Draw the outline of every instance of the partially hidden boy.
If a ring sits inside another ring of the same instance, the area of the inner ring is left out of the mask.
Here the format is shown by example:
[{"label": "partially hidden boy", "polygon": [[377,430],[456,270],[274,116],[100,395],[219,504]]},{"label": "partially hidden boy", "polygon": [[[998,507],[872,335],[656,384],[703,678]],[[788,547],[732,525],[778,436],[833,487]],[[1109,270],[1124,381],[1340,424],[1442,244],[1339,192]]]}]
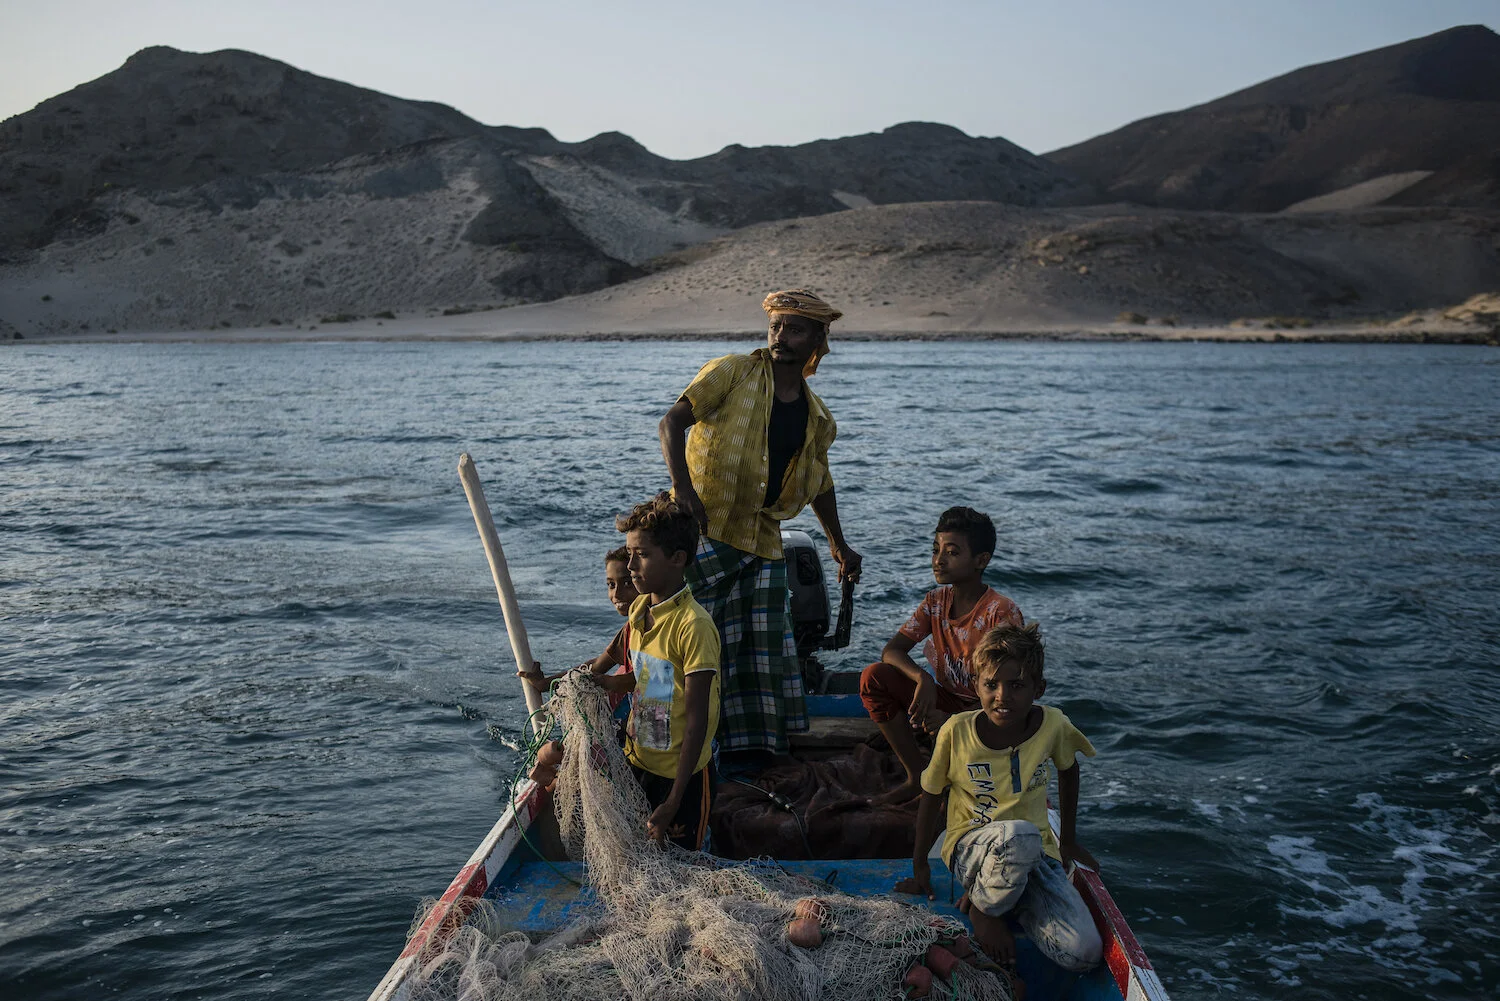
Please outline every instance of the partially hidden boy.
[{"label": "partially hidden boy", "polygon": [[[638,594],[631,579],[628,563],[629,557],[626,547],[622,546],[609,551],[604,559],[606,592],[611,603],[621,617],[628,617],[631,606]],[[591,661],[581,666],[595,676],[626,672],[629,626],[628,622],[620,628],[603,651]],[[545,676],[539,662],[533,662],[530,671],[518,671],[518,676],[545,694],[554,682],[568,672]],[[624,696],[621,692],[611,692],[611,708],[617,708]]]},{"label": "partially hidden boy", "polygon": [[[991,958],[1013,967],[1016,946],[1007,921],[1013,917],[1045,956],[1065,969],[1082,972],[1101,960],[1103,943],[1084,900],[1069,882],[1064,866],[1076,860],[1097,869],[1097,862],[1075,839],[1080,770],[1075,755],[1095,756],[1093,745],[1059,709],[1034,702],[1045,693],[1045,649],[1036,624],[1023,627],[1004,626],[987,633],[972,654],[981,708],[953,715],[938,733],[931,762],[922,775],[922,795],[917,818],[912,879],[898,884],[897,890],[934,896],[928,852],[937,834],[943,795],[948,799],[942,857],[965,891],[959,905],[973,924],[976,942]],[[1047,815],[1048,761],[1057,769],[1059,835],[1054,837]]]},{"label": "partially hidden boy", "polygon": [[[1021,626],[1024,618],[1015,603],[984,583],[983,574],[996,548],[996,532],[990,517],[969,507],[952,507],[941,514],[935,531],[932,552],[932,572],[939,587],[929,592],[915,612],[883,648],[881,661],[865,667],[860,680],[860,697],[872,720],[876,722],[905,769],[907,778],[901,786],[876,798],[877,803],[905,803],[918,795],[926,759],[917,743],[914,728],[935,734],[951,714],[978,709],[979,701],[971,672],[971,654],[983,635],[999,625]],[[915,645],[925,640],[924,655],[933,672],[929,674],[910,656]]]}]

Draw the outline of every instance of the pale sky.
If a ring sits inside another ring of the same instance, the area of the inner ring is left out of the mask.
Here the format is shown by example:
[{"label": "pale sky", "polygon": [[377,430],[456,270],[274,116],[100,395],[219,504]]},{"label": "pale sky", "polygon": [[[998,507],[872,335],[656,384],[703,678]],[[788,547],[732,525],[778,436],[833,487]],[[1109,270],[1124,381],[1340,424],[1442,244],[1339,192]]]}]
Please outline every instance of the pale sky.
[{"label": "pale sky", "polygon": [[1004,137],[1038,153],[1077,142],[1146,116],[1199,103],[1292,69],[1464,24],[1500,25],[1498,0],[905,0],[840,0],[727,4],[704,0],[553,0],[547,3],[459,0],[0,0],[0,120],[112,70],[138,49],[158,43],[193,51],[248,49],[320,75],[399,96],[443,102],[488,125],[542,126],[563,140],[578,141],[610,129],[625,132],[659,154],[681,159],[709,154],[730,143],[782,145],[873,131],[910,120],[941,121],[975,135]]}]

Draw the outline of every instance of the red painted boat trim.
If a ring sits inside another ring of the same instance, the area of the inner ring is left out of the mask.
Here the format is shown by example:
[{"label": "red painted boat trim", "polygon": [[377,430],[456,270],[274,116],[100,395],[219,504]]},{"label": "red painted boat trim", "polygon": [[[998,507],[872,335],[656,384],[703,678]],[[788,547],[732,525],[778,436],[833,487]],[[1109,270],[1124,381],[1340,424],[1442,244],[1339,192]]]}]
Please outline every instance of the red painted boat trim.
[{"label": "red painted boat trim", "polygon": [[399,959],[417,954],[430,943],[441,946],[452,933],[453,928],[467,917],[470,909],[458,903],[465,898],[477,898],[483,895],[489,884],[485,867],[482,862],[471,862],[463,868],[430,912],[426,919],[413,934]]},{"label": "red painted boat trim", "polygon": [[407,942],[401,954],[371,995],[371,1001],[389,1001],[406,996],[406,980],[418,957],[431,947],[441,947],[469,915],[478,899],[485,893],[519,840],[523,830],[530,827],[540,809],[543,790],[528,779],[518,789],[512,806],[506,810]]},{"label": "red painted boat trim", "polygon": [[1148,958],[1097,872],[1079,864],[1073,869],[1071,880],[1090,910],[1104,943],[1104,959],[1123,997],[1128,1001],[1166,1001],[1167,995]]}]

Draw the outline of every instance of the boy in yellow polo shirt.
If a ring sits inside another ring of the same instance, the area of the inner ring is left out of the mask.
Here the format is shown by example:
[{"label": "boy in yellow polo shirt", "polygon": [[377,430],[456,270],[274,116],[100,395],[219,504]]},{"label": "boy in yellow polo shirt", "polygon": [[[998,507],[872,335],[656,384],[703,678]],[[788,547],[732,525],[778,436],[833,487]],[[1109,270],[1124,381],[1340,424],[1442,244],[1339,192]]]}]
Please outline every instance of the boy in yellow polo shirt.
[{"label": "boy in yellow polo shirt", "polygon": [[[941,855],[966,890],[960,905],[973,924],[976,942],[994,959],[1011,965],[1014,960],[1014,943],[1006,918],[1013,914],[1044,955],[1066,969],[1082,972],[1102,959],[1103,944],[1086,905],[1066,876],[1065,865],[1076,860],[1097,868],[1097,863],[1075,840],[1079,779],[1076,753],[1094,757],[1094,748],[1059,709],[1034,703],[1045,692],[1044,647],[1037,626],[997,626],[983,637],[971,656],[980,709],[954,714],[938,733],[931,761],[921,778],[923,793],[918,813],[913,878],[896,889],[933,896],[927,853],[934,840],[943,793],[948,793],[947,826]],[[1061,838],[1054,838],[1047,815],[1048,760],[1057,768]]]},{"label": "boy in yellow polo shirt", "polygon": [[626,738],[625,754],[652,807],[647,834],[659,842],[668,838],[688,850],[700,850],[706,835],[712,793],[711,746],[719,722],[720,635],[710,615],[697,603],[683,576],[697,549],[699,530],[696,520],[664,493],[617,518],[616,528],[625,533],[629,573],[639,595],[629,608],[627,664],[632,673],[619,677],[620,687],[633,693]]}]

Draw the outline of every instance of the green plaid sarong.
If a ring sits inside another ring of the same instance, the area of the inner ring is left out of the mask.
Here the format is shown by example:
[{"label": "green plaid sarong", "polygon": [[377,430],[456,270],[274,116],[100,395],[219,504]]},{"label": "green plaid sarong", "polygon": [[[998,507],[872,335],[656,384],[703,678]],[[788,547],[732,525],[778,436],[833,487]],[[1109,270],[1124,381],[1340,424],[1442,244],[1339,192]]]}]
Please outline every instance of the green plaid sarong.
[{"label": "green plaid sarong", "polygon": [[709,612],[719,630],[721,641],[721,710],[717,737],[721,751],[764,749],[779,754],[789,753],[788,732],[804,732],[809,728],[800,667],[796,652],[785,559],[769,560],[704,536],[685,575],[696,600]]}]

